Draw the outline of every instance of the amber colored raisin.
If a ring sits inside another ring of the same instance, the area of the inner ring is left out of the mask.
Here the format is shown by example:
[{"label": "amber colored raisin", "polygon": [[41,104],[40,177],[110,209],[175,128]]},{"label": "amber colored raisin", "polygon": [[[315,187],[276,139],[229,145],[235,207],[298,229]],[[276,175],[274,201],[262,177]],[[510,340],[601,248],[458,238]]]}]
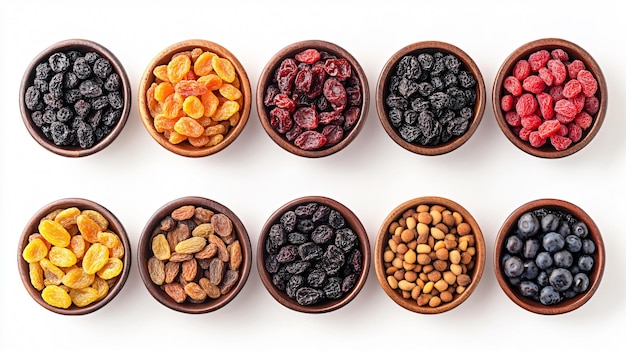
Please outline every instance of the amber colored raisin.
[{"label": "amber colored raisin", "polygon": [[87,209],[81,212],[81,214],[89,217],[93,220],[99,225],[102,230],[104,230],[108,229],[109,223],[109,221],[99,212],[95,210]]},{"label": "amber colored raisin", "polygon": [[209,91],[213,91],[217,90],[224,84],[222,78],[215,74],[208,74],[208,75],[200,77],[197,81],[205,86]]},{"label": "amber colored raisin", "polygon": [[86,273],[90,274],[94,274],[98,272],[108,261],[109,257],[109,249],[105,246],[99,243],[93,243],[89,248],[85,254],[82,261],[82,266]]},{"label": "amber colored raisin", "polygon": [[52,245],[39,233],[34,233],[28,236],[28,242],[31,242],[36,239],[40,239],[46,246],[48,250],[49,250]]},{"label": "amber colored raisin", "polygon": [[174,144],[178,144],[188,139],[189,138],[185,135],[179,133],[174,130],[170,131],[165,131],[164,134],[170,143]]},{"label": "amber colored raisin", "polygon": [[160,260],[168,260],[171,255],[170,247],[166,237],[164,234],[157,234],[152,240],[152,251],[155,257]]},{"label": "amber colored raisin", "polygon": [[72,301],[69,294],[62,288],[55,285],[50,285],[52,286],[47,286],[43,289],[42,293],[42,297],[45,302],[52,306],[65,309],[70,308]]},{"label": "amber colored raisin", "polygon": [[211,136],[209,141],[207,144],[207,146],[214,146],[218,144],[223,141],[224,137],[222,134],[218,134],[218,135]]},{"label": "amber colored raisin", "polygon": [[235,113],[239,111],[240,105],[235,101],[226,101],[220,105],[216,111],[213,117],[214,120],[220,121],[227,120]]},{"label": "amber colored raisin", "polygon": [[124,256],[125,250],[124,245],[121,240],[120,240],[116,246],[109,248],[109,254],[110,258],[121,258]]},{"label": "amber colored raisin", "polygon": [[120,239],[118,235],[112,232],[108,231],[102,231],[98,233],[98,242],[104,245],[108,248],[111,249],[119,245],[120,243]]},{"label": "amber colored raisin", "polygon": [[58,213],[55,217],[55,221],[60,223],[63,227],[68,228],[76,223],[77,216],[82,212],[76,207],[70,207],[72,208],[65,209]]},{"label": "amber colored raisin", "polygon": [[147,261],[148,272],[152,282],[158,285],[162,285],[165,280],[165,266],[164,262],[153,256]]},{"label": "amber colored raisin", "polygon": [[58,267],[69,267],[75,265],[77,261],[76,255],[69,249],[55,246],[53,246],[50,250],[48,254],[48,258],[51,263]]},{"label": "amber colored raisin", "polygon": [[79,307],[84,307],[98,300],[99,295],[97,290],[91,287],[87,287],[85,288],[75,289],[71,289],[69,293],[72,303]]},{"label": "amber colored raisin", "polygon": [[241,113],[237,112],[232,115],[231,116],[228,120],[229,121],[229,125],[232,127],[236,126],[239,122],[240,118],[240,114]]},{"label": "amber colored raisin", "polygon": [[235,79],[237,75],[234,67],[232,63],[227,59],[216,56],[212,58],[212,66],[217,75],[223,80],[231,84]]},{"label": "amber colored raisin", "polygon": [[191,60],[189,56],[185,55],[177,55],[171,59],[167,66],[167,74],[170,82],[175,83],[185,78],[191,67]]},{"label": "amber colored raisin", "polygon": [[159,102],[164,103],[167,97],[171,95],[175,92],[174,86],[169,82],[161,82],[155,87],[154,92],[154,98]]},{"label": "amber colored raisin", "polygon": [[206,128],[205,131],[204,135],[208,136],[210,137],[215,135],[222,134],[225,132],[225,128],[222,124],[218,124]]},{"label": "amber colored raisin", "polygon": [[201,97],[201,101],[204,107],[204,116],[207,117],[213,117],[219,105],[219,100],[213,92],[209,91],[208,92],[202,95]]},{"label": "amber colored raisin", "polygon": [[46,219],[41,221],[38,227],[39,233],[50,243],[55,246],[64,247],[68,246],[71,238],[69,232],[59,223],[52,220]]},{"label": "amber colored raisin", "polygon": [[105,265],[101,269],[97,271],[97,275],[101,278],[106,280],[111,279],[118,276],[122,271],[123,267],[123,263],[120,259],[116,258],[109,258]]},{"label": "amber colored raisin", "polygon": [[43,271],[44,277],[44,285],[58,285],[62,283],[62,279],[65,274],[60,268],[51,263],[48,259],[44,258],[39,261],[39,263]]},{"label": "amber colored raisin", "polygon": [[242,94],[240,90],[232,85],[233,84],[224,83],[219,89],[220,94],[224,97],[228,99],[233,101],[238,100],[242,97]]},{"label": "amber colored raisin", "polygon": [[108,282],[101,278],[95,275],[93,284],[90,286],[93,287],[98,293],[98,300],[102,299],[103,298],[107,295],[109,290],[109,286]]},{"label": "amber colored raisin", "polygon": [[207,136],[203,134],[204,135],[202,135],[198,137],[188,137],[187,139],[190,144],[195,147],[202,147],[206,146],[209,142],[211,138]]},{"label": "amber colored raisin", "polygon": [[37,262],[44,258],[48,255],[48,249],[44,242],[40,239],[34,239],[26,245],[22,252],[22,256],[25,261],[29,263]]},{"label": "amber colored raisin", "polygon": [[185,301],[187,296],[182,285],[178,283],[172,282],[174,283],[169,283],[164,285],[164,289],[165,291],[172,299],[178,303],[181,303]]},{"label": "amber colored raisin", "polygon": [[204,128],[193,118],[184,116],[179,119],[176,123],[174,127],[174,131],[178,132],[178,133],[186,136],[195,137],[199,137],[204,132]]},{"label": "amber colored raisin", "polygon": [[74,254],[79,261],[84,256],[84,254],[88,248],[89,244],[84,238],[82,235],[73,235],[70,241],[69,248]]},{"label": "amber colored raisin", "polygon": [[82,268],[76,267],[69,270],[61,280],[64,285],[70,288],[74,289],[78,289],[88,287],[94,283],[95,275],[86,273]]},{"label": "amber colored raisin", "polygon": [[201,251],[207,244],[207,240],[202,237],[191,237],[180,242],[176,245],[175,250],[177,253],[188,254],[192,254]]},{"label": "amber colored raisin", "polygon": [[39,291],[40,291],[45,288],[44,281],[44,276],[43,271],[39,263],[37,262],[31,262],[33,263],[29,263],[29,276],[31,284],[34,287]]},{"label": "amber colored raisin", "polygon": [[158,83],[152,83],[150,87],[147,90],[146,94],[146,98],[148,109],[150,113],[153,117],[162,112],[162,104],[158,101],[155,98],[155,91],[157,84]]},{"label": "amber colored raisin", "polygon": [[204,106],[201,101],[197,96],[189,96],[185,98],[182,108],[184,112],[190,117],[197,119],[204,116]]},{"label": "amber colored raisin", "polygon": [[169,118],[164,115],[164,114],[160,114],[154,117],[154,125],[157,132],[162,133],[167,130],[171,131],[172,130],[174,129],[174,124],[178,121],[179,117],[173,118]]},{"label": "amber colored raisin", "polygon": [[78,228],[80,232],[85,240],[91,243],[98,243],[98,233],[102,230],[98,223],[90,217],[82,214],[77,217],[77,222]]},{"label": "amber colored raisin", "polygon": [[217,285],[213,284],[208,278],[204,277],[200,279],[198,283],[203,290],[204,290],[208,297],[212,299],[216,299],[221,296],[220,290]]},{"label": "amber colored raisin", "polygon": [[193,96],[198,96],[203,94],[207,92],[208,88],[203,84],[195,80],[183,80],[179,82],[174,86],[174,91],[180,94],[184,97]]},{"label": "amber colored raisin", "polygon": [[177,208],[173,210],[171,214],[170,214],[174,220],[181,221],[185,221],[183,220],[190,219],[196,212],[196,207],[192,205],[185,205]]},{"label": "amber colored raisin", "polygon": [[217,55],[209,51],[204,52],[195,60],[193,69],[195,73],[199,76],[205,76],[213,71],[212,62],[213,57]]},{"label": "amber colored raisin", "polygon": [[178,93],[174,93],[166,98],[163,104],[163,114],[168,118],[172,118],[179,117],[182,110],[182,105],[184,100],[182,96]]},{"label": "amber colored raisin", "polygon": [[154,76],[160,81],[169,81],[169,79],[167,71],[167,65],[158,65],[160,66],[156,66],[153,71]]}]

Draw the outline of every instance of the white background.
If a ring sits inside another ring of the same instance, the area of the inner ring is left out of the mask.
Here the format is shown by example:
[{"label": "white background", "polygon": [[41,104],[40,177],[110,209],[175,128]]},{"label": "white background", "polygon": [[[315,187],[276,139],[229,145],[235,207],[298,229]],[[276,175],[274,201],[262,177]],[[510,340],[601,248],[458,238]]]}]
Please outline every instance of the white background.
[{"label": "white background", "polygon": [[[0,247],[0,350],[34,349],[36,345],[58,350],[86,346],[94,350],[135,347],[237,349],[361,349],[410,347],[448,349],[525,349],[530,344],[539,349],[574,347],[578,349],[621,342],[626,316],[624,270],[626,266],[624,224],[625,167],[626,89],[623,1],[454,1],[325,1],[110,1],[3,1],[0,7],[0,233],[2,240]],[[44,309],[30,298],[18,277],[16,247],[25,222],[43,205],[64,197],[83,197],[101,203],[119,217],[129,234],[134,251],[145,222],[157,208],[176,198],[189,195],[206,197],[226,205],[243,220],[255,250],[260,229],[274,210],[297,196],[324,195],[343,203],[360,217],[373,244],[382,221],[395,206],[414,197],[434,195],[452,199],[471,211],[482,228],[487,246],[488,261],[482,279],[472,296],[456,309],[440,315],[419,315],[400,308],[382,292],[372,268],[366,285],[356,299],[342,309],[322,315],[300,314],[275,302],[262,285],[255,265],[242,292],[228,306],[209,314],[187,315],[164,308],[149,295],[139,277],[135,256],[130,276],[122,292],[106,307],[87,316],[61,316]],[[273,143],[261,128],[255,106],[241,137],[222,152],[205,158],[192,159],[176,156],[154,142],[141,124],[137,108],[137,88],[145,66],[162,49],[178,41],[195,38],[206,39],[223,45],[238,57],[249,75],[254,92],[263,66],[276,51],[297,40],[316,39],[331,41],[345,48],[361,63],[369,81],[371,101],[368,118],[360,135],[343,151],[322,159],[306,159],[291,155]],[[493,117],[490,88],[500,64],[516,48],[529,41],[549,37],[565,38],[585,48],[601,66],[608,83],[609,97],[607,118],[596,138],[584,150],[563,159],[548,160],[532,157],[515,148],[503,135]],[[133,88],[133,110],[121,135],[105,151],[80,159],[63,158],[43,149],[29,135],[20,118],[18,98],[19,83],[29,62],[47,46],[70,37],[94,40],[111,50],[124,65]],[[497,284],[492,265],[493,243],[501,224],[514,209],[529,201],[549,196],[575,203],[593,217],[602,232],[607,252],[605,275],[597,292],[588,303],[573,312],[556,316],[541,316],[523,310],[508,299]],[[377,116],[374,98],[378,76],[388,58],[405,45],[423,40],[440,40],[456,45],[470,55],[482,70],[489,99],[481,125],[467,144],[449,154],[431,157],[416,155],[400,148],[386,135]]]}]

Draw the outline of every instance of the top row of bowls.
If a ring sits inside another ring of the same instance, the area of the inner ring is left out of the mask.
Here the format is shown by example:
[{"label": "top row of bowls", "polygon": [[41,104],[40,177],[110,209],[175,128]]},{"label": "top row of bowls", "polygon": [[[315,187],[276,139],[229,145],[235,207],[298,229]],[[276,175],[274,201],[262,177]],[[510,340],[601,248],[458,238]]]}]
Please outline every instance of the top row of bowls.
[{"label": "top row of bowls", "polygon": [[[593,57],[578,45],[563,39],[547,38],[530,42],[513,51],[502,64],[493,83],[492,104],[495,117],[505,136],[522,151],[540,158],[561,158],[581,150],[595,137],[604,120],[607,106],[607,86],[602,71]],[[145,128],[156,141],[167,150],[186,157],[202,157],[216,153],[230,145],[244,129],[250,114],[253,95],[247,73],[237,57],[221,45],[205,40],[186,40],[167,47],[155,56],[144,71],[138,91],[139,112]],[[263,69],[256,91],[256,107],[262,126],[275,143],[290,153],[311,158],[328,156],[342,150],[354,140],[364,125],[369,107],[369,86],[365,73],[357,60],[346,50],[330,42],[309,40],[294,43],[277,52]],[[87,40],[67,40],[51,45],[33,59],[23,77],[20,90],[20,107],[23,120],[32,137],[47,150],[65,157],[82,157],[98,152],[114,141],[124,127],[131,109],[131,86],[123,66],[114,54],[100,44]],[[477,129],[486,107],[486,91],[482,73],[470,56],[454,45],[437,41],[425,41],[408,45],[391,56],[384,66],[377,83],[375,101],[380,122],[389,136],[400,146],[413,153],[432,156],[448,153],[463,145]],[[114,77],[102,75],[103,67]]]}]

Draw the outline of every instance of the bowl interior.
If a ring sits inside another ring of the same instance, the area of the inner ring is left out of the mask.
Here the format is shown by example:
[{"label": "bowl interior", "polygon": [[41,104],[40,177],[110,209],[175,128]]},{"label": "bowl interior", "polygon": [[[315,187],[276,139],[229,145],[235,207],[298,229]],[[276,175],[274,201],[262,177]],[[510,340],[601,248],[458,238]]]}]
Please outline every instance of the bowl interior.
[{"label": "bowl interior", "polygon": [[[138,97],[140,117],[145,128],[156,142],[169,151],[187,157],[204,157],[219,152],[232,143],[242,132],[249,118],[252,98],[249,79],[244,67],[234,54],[219,44],[210,41],[198,39],[192,39],[179,42],[165,48],[153,58],[146,68],[140,81]],[[220,57],[228,59],[233,65],[237,74],[240,83],[241,101],[239,112],[240,116],[238,123],[230,129],[222,141],[214,146],[196,147],[185,141],[174,145],[161,133],[155,129],[154,120],[150,113],[146,96],[147,91],[156,79],[153,72],[155,67],[168,64],[174,55],[178,53],[191,51],[196,48],[215,53]]]},{"label": "bowl interior", "polygon": [[[375,244],[374,261],[376,274],[380,285],[389,297],[398,305],[410,311],[422,314],[436,314],[448,311],[456,307],[465,301],[477,287],[483,274],[486,257],[484,238],[481,230],[478,224],[472,215],[467,210],[457,203],[451,200],[445,198],[433,196],[427,196],[409,200],[401,204],[389,213],[383,222],[377,236]],[[453,212],[457,212],[461,214],[465,223],[469,224],[475,241],[474,245],[476,252],[473,258],[474,265],[470,272],[466,273],[471,276],[471,282],[461,294],[456,295],[454,299],[447,303],[443,303],[437,307],[423,306],[419,306],[415,300],[404,298],[398,289],[393,289],[387,280],[387,273],[383,258],[385,249],[391,236],[389,233],[389,226],[400,219],[407,210],[415,209],[420,205],[425,205],[432,206],[437,205],[442,206]]]},{"label": "bowl interior", "polygon": [[[387,133],[397,144],[414,153],[431,156],[444,154],[456,149],[468,141],[479,125],[484,113],[486,98],[486,91],[483,76],[479,68],[469,55],[459,48],[451,44],[437,41],[425,41],[408,45],[398,51],[392,56],[388,60],[380,74],[377,87],[376,96],[376,105],[379,118],[383,127]],[[464,134],[449,141],[435,146],[424,146],[417,143],[410,143],[403,139],[398,132],[392,125],[388,117],[389,109],[385,102],[386,99],[389,94],[389,88],[391,81],[391,77],[395,71],[400,61],[404,56],[425,53],[432,54],[436,52],[440,52],[453,54],[459,58],[464,68],[470,71],[473,75],[476,81],[475,89],[476,95],[476,102],[473,109],[474,115],[470,124]]]},{"label": "bowl interior", "polygon": [[[511,53],[502,64],[496,75],[492,91],[492,104],[497,123],[507,138],[519,149],[531,155],[542,158],[558,158],[571,155],[581,150],[593,139],[598,132],[605,118],[607,107],[607,84],[601,68],[592,56],[586,50],[574,43],[558,38],[547,38],[532,41],[521,46]],[[582,139],[572,144],[565,150],[557,150],[548,143],[538,148],[533,147],[527,142],[520,139],[506,121],[505,114],[500,107],[500,103],[504,94],[503,84],[506,77],[511,75],[516,62],[522,59],[527,59],[532,53],[544,49],[550,51],[556,49],[563,49],[569,56],[569,61],[578,60],[582,61],[587,69],[593,74],[598,83],[598,90],[595,96],[598,98],[600,106],[596,114],[592,125],[583,135]]]},{"label": "bowl interior", "polygon": [[[34,300],[45,308],[53,312],[64,315],[84,315],[98,310],[103,307],[116,297],[123,287],[127,279],[131,269],[131,248],[127,232],[118,218],[107,209],[101,205],[89,200],[78,198],[68,198],[54,201],[43,207],[34,214],[25,226],[19,241],[17,256],[19,273],[25,288]],[[73,304],[69,308],[65,309],[52,306],[45,302],[40,293],[31,283],[29,276],[29,265],[22,257],[23,248],[28,244],[30,235],[38,232],[38,226],[41,220],[49,214],[57,210],[69,208],[76,207],[81,210],[95,210],[104,216],[109,221],[109,230],[117,234],[122,242],[124,249],[124,255],[122,259],[123,267],[122,273],[112,280],[107,294],[104,298],[85,307],[79,307]]]},{"label": "bowl interior", "polygon": [[[598,227],[589,215],[577,206],[566,201],[555,199],[539,199],[527,203],[521,206],[509,215],[499,230],[495,243],[494,254],[494,266],[496,277],[501,288],[510,299],[519,306],[531,312],[547,315],[561,314],[575,310],[584,304],[592,297],[599,286],[604,271],[605,259],[605,250],[603,240]],[[589,237],[594,241],[596,248],[595,252],[592,256],[595,262],[593,268],[589,273],[590,284],[587,291],[572,298],[564,300],[554,305],[545,306],[538,301],[523,296],[509,284],[503,272],[503,266],[501,259],[505,253],[506,239],[515,227],[520,216],[526,212],[542,208],[562,211],[570,214],[587,225],[589,232]]]},{"label": "bowl interior", "polygon": [[[23,121],[30,134],[36,142],[46,149],[56,154],[67,157],[81,157],[90,155],[100,151],[108,146],[118,137],[125,125],[131,110],[131,88],[129,79],[123,65],[114,54],[105,47],[95,42],[82,39],[70,39],[55,43],[44,50],[33,59],[27,68],[22,79],[20,89],[20,109]],[[82,148],[78,146],[57,146],[45,136],[41,129],[35,123],[31,117],[31,111],[27,108],[24,97],[28,87],[32,85],[36,75],[36,67],[41,63],[47,61],[50,56],[56,52],[67,52],[69,51],[76,51],[84,54],[90,52],[95,52],[108,59],[112,66],[114,71],[118,74],[121,79],[121,94],[124,100],[120,119],[108,134],[90,148]]]},{"label": "bowl interior", "polygon": [[[353,212],[342,204],[330,198],[319,196],[305,196],[291,201],[285,204],[278,209],[269,217],[264,226],[259,238],[257,250],[257,267],[263,284],[273,298],[285,307],[298,312],[311,313],[324,313],[336,310],[346,305],[356,297],[364,285],[368,275],[370,264],[371,250],[367,232],[358,218]],[[306,306],[298,304],[296,300],[290,297],[287,293],[276,288],[272,281],[272,276],[266,268],[265,263],[268,254],[265,248],[271,227],[275,224],[280,223],[280,219],[283,214],[288,211],[293,210],[300,205],[305,205],[313,202],[326,206],[341,213],[345,219],[347,227],[351,228],[358,237],[359,241],[358,246],[362,256],[362,268],[357,281],[352,288],[339,299],[334,300],[330,299],[311,305]]]},{"label": "bowl interior", "polygon": [[[343,48],[333,43],[319,40],[306,40],[293,43],[285,47],[279,51],[268,61],[259,78],[256,94],[257,111],[262,125],[264,129],[273,141],[285,150],[295,155],[312,158],[323,157],[333,154],[343,149],[353,141],[361,131],[367,117],[369,106],[369,87],[366,75],[358,61],[347,51]],[[331,146],[322,148],[315,150],[305,150],[296,146],[283,135],[279,133],[271,126],[269,115],[270,109],[264,105],[265,92],[268,86],[271,84],[274,77],[274,73],[284,59],[293,57],[306,49],[314,49],[327,52],[341,58],[348,60],[352,68],[352,73],[358,80],[361,90],[361,101],[359,117],[356,123],[343,137],[339,142]]]},{"label": "bowl interior", "polygon": [[[215,201],[205,198],[192,196],[176,199],[166,204],[156,211],[146,224],[139,239],[137,260],[140,275],[149,293],[161,304],[175,311],[192,314],[199,314],[214,311],[223,307],[235,298],[243,288],[250,273],[252,256],[251,244],[247,231],[239,218],[227,207]],[[241,248],[242,260],[239,270],[239,276],[234,286],[226,293],[216,298],[206,298],[204,302],[193,303],[188,300],[182,303],[177,303],[159,286],[152,282],[148,268],[148,260],[154,256],[152,249],[152,239],[159,233],[158,228],[162,220],[171,214],[174,210],[187,205],[208,209],[216,214],[221,213],[227,216],[232,222],[232,228]]]}]

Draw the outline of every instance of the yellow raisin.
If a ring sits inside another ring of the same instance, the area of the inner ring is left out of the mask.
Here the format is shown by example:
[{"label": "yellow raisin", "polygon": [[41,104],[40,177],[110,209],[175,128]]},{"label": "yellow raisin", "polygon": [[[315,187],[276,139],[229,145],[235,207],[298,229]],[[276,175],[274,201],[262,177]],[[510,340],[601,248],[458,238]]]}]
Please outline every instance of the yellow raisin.
[{"label": "yellow raisin", "polygon": [[34,287],[39,291],[40,291],[45,288],[44,281],[44,276],[43,271],[39,263],[37,262],[31,262],[33,263],[29,263],[29,276],[31,284]]},{"label": "yellow raisin", "polygon": [[56,209],[46,215],[42,220],[48,219],[50,220],[54,220],[58,214],[62,211],[64,210],[62,209]]},{"label": "yellow raisin", "polygon": [[203,53],[203,49],[201,48],[193,48],[195,49],[191,50],[190,57],[192,62],[195,63],[200,55]]},{"label": "yellow raisin", "polygon": [[199,76],[204,76],[208,74],[213,71],[212,62],[213,57],[217,55],[208,51],[201,54],[196,60],[194,64],[194,72]]},{"label": "yellow raisin", "polygon": [[60,268],[51,263],[48,259],[44,258],[39,261],[39,263],[43,271],[44,279],[44,283],[47,287],[47,285],[58,285],[62,283],[62,279],[65,274]]},{"label": "yellow raisin", "polygon": [[207,117],[213,117],[219,105],[219,100],[215,94],[211,91],[209,91],[201,96],[201,100],[204,107],[204,116]]},{"label": "yellow raisin", "polygon": [[74,289],[78,289],[88,287],[93,284],[95,279],[95,275],[86,273],[81,267],[76,267],[69,270],[61,280],[64,285],[70,288]]},{"label": "yellow raisin", "polygon": [[62,288],[58,286],[52,285],[51,286],[47,286],[43,289],[42,293],[42,297],[45,302],[52,306],[65,309],[70,308],[72,301],[68,293]]},{"label": "yellow raisin", "polygon": [[178,132],[180,134],[190,137],[196,137],[200,136],[204,132],[204,128],[194,119],[190,117],[185,117],[180,118],[176,123],[174,127],[174,131]]},{"label": "yellow raisin", "polygon": [[213,146],[218,144],[223,141],[224,137],[222,134],[211,136],[209,142],[207,145],[208,146]]},{"label": "yellow raisin", "polygon": [[167,97],[163,103],[163,114],[168,118],[172,118],[179,117],[182,110],[183,99],[182,95],[178,94],[179,93],[174,93]]},{"label": "yellow raisin", "polygon": [[159,102],[163,103],[168,96],[169,96],[175,92],[174,86],[169,82],[161,82],[155,87],[154,94],[154,98]]},{"label": "yellow raisin", "polygon": [[207,240],[202,237],[191,237],[178,243],[175,247],[175,252],[185,254],[192,254],[201,251],[207,244]]},{"label": "yellow raisin", "polygon": [[155,257],[160,260],[167,260],[171,257],[171,252],[169,244],[165,235],[163,234],[157,234],[152,240],[152,250]]},{"label": "yellow raisin", "polygon": [[167,66],[167,74],[170,82],[175,83],[185,78],[191,67],[191,60],[189,56],[180,54],[176,56],[171,59]]},{"label": "yellow raisin", "polygon": [[84,254],[88,248],[89,244],[83,237],[82,235],[76,235],[72,237],[70,241],[69,248],[74,254],[78,260],[83,259],[81,258],[85,255]]},{"label": "yellow raisin", "polygon": [[159,80],[162,81],[169,81],[169,79],[167,71],[167,65],[160,65],[156,67],[155,67],[153,71],[154,76]]},{"label": "yellow raisin", "polygon": [[121,240],[113,247],[109,248],[109,257],[112,258],[122,258],[124,255],[125,251],[124,246]]},{"label": "yellow raisin", "polygon": [[80,215],[81,211],[76,207],[72,207],[63,210],[56,215],[54,220],[60,223],[63,227],[68,228],[76,223],[77,216]]},{"label": "yellow raisin", "polygon": [[98,233],[98,242],[104,245],[108,248],[111,249],[116,246],[120,244],[120,239],[118,235],[112,232],[108,231],[102,231]]},{"label": "yellow raisin", "polygon": [[93,220],[100,226],[101,230],[107,230],[109,225],[109,221],[99,212],[95,210],[88,209],[81,211],[81,214],[89,217]]},{"label": "yellow raisin", "polygon": [[223,80],[218,75],[214,74],[208,74],[208,75],[200,77],[197,81],[202,84],[210,91],[214,91],[219,89],[223,83]]},{"label": "yellow raisin", "polygon": [[178,121],[179,117],[173,118],[169,118],[167,117],[163,114],[158,114],[154,119],[154,124],[155,128],[159,133],[163,133],[164,131],[169,130],[169,131],[173,130],[175,123]]},{"label": "yellow raisin", "polygon": [[45,243],[41,239],[37,238],[29,242],[25,247],[22,252],[22,256],[25,261],[29,263],[37,262],[44,258],[48,255],[48,249]]},{"label": "yellow raisin", "polygon": [[50,250],[48,254],[48,258],[51,263],[58,267],[70,267],[76,264],[77,260],[76,256],[70,249],[61,247],[53,246]]},{"label": "yellow raisin", "polygon": [[235,113],[239,111],[240,105],[235,101],[231,101],[229,100],[222,103],[218,108],[212,118],[217,121],[227,120]]},{"label": "yellow raisin", "polygon": [[77,222],[78,228],[80,232],[85,240],[91,243],[98,243],[98,234],[102,229],[98,223],[90,217],[82,214],[77,217]]},{"label": "yellow raisin", "polygon": [[153,117],[158,114],[162,112],[162,104],[155,99],[155,94],[154,94],[157,84],[158,83],[152,83],[150,87],[148,89],[146,93],[146,99],[148,107],[150,113]]},{"label": "yellow raisin", "polygon": [[123,263],[120,259],[116,258],[109,258],[105,265],[96,273],[101,278],[107,280],[118,276],[121,272],[123,268]]},{"label": "yellow raisin", "polygon": [[240,90],[231,84],[227,83],[224,83],[219,89],[219,91],[222,96],[230,100],[234,101],[239,99],[243,96]]},{"label": "yellow raisin", "polygon": [[94,281],[91,287],[95,289],[98,293],[98,300],[102,299],[104,297],[108,294],[109,289],[109,285],[108,282],[101,278],[95,275],[94,280]]},{"label": "yellow raisin", "polygon": [[69,296],[72,302],[75,305],[79,307],[84,307],[98,300],[99,295],[97,290],[91,287],[85,287],[87,288],[74,289],[70,289]]},{"label": "yellow raisin", "polygon": [[205,135],[210,137],[215,135],[222,134],[225,132],[225,128],[224,125],[220,124],[216,124],[218,125],[211,126],[206,128],[204,136]]},{"label": "yellow raisin", "polygon": [[204,134],[198,137],[188,137],[188,139],[187,139],[190,144],[195,147],[202,147],[206,146],[210,139],[209,137]]},{"label": "yellow raisin", "polygon": [[29,236],[28,241],[29,242],[34,241],[32,240],[38,239],[42,240],[45,245],[46,245],[47,249],[51,249],[50,248],[52,245],[39,233],[34,233]]},{"label": "yellow raisin", "polygon": [[164,134],[170,143],[174,144],[178,144],[188,139],[187,136],[177,132],[174,130],[170,131],[165,131]]},{"label": "yellow raisin", "polygon": [[241,113],[237,112],[232,115],[231,116],[228,120],[231,127],[233,127],[237,125],[240,119],[240,114]]},{"label": "yellow raisin", "polygon": [[204,107],[200,99],[196,96],[189,96],[184,99],[183,105],[183,111],[190,117],[197,119],[204,116]]},{"label": "yellow raisin", "polygon": [[55,246],[64,247],[68,246],[70,241],[71,237],[68,231],[59,223],[53,220],[47,219],[43,219],[40,223],[38,227],[40,234],[51,244]]},{"label": "yellow raisin", "polygon": [[236,76],[236,72],[234,67],[232,63],[227,59],[216,56],[212,58],[212,65],[213,69],[221,79],[229,83],[231,83],[235,80]]},{"label": "yellow raisin", "polygon": [[86,273],[90,274],[94,274],[98,272],[108,261],[109,257],[109,249],[105,246],[99,243],[93,243],[90,247],[85,254],[82,261],[82,266]]},{"label": "yellow raisin", "polygon": [[195,80],[183,80],[179,82],[174,86],[175,92],[180,93],[183,97],[194,96],[198,96],[203,94],[208,91],[207,87],[203,84]]}]

